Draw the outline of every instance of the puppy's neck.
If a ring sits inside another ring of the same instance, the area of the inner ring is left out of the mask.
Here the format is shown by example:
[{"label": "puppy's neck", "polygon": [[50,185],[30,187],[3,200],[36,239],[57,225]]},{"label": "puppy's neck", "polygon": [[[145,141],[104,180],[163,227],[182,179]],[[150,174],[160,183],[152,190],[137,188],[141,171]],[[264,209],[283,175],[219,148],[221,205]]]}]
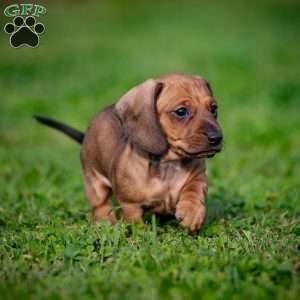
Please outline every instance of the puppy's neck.
[{"label": "puppy's neck", "polygon": [[170,148],[169,148],[167,153],[161,157],[161,162],[168,162],[177,161],[181,161],[184,159],[176,153]]},{"label": "puppy's neck", "polygon": [[130,149],[136,153],[141,157],[149,161],[149,164],[157,167],[162,164],[169,163],[176,163],[180,162],[185,163],[190,162],[194,160],[193,158],[185,158],[181,156],[175,152],[170,148],[168,150],[164,155],[155,155],[147,152],[143,150],[139,147],[130,142],[129,141],[129,145]]}]

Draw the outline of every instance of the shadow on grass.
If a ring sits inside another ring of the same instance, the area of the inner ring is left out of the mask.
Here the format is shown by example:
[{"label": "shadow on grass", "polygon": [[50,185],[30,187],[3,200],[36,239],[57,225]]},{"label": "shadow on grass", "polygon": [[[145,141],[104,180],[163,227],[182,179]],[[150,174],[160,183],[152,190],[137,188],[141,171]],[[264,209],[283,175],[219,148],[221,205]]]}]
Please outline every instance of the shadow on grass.
[{"label": "shadow on grass", "polygon": [[243,215],[244,207],[245,203],[241,196],[223,193],[222,196],[214,195],[210,195],[206,203],[207,211],[207,217],[206,221],[205,226],[209,226],[209,225],[214,223],[221,219],[227,220],[230,219],[241,216]]}]

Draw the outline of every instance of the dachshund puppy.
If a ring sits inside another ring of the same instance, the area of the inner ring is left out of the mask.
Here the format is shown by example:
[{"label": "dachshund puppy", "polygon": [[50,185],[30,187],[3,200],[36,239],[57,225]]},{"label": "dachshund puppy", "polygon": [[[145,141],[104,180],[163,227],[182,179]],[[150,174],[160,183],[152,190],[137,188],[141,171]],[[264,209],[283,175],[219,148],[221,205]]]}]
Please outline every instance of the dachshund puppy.
[{"label": "dachshund puppy", "polygon": [[111,203],[111,197],[114,192],[123,211],[124,220],[132,222],[143,220],[143,214],[146,209],[159,214],[175,215],[181,226],[191,231],[199,230],[204,222],[205,218],[205,200],[208,190],[205,172],[205,159],[213,156],[221,150],[223,137],[221,129],[217,121],[217,104],[208,82],[201,77],[176,74],[172,74],[158,79],[149,79],[128,91],[117,103],[110,106],[97,114],[84,134],[58,122],[44,117],[36,117],[38,121],[62,131],[82,144],[81,149],[81,157],[86,195],[92,208],[94,220],[108,220],[113,223],[117,222]]}]

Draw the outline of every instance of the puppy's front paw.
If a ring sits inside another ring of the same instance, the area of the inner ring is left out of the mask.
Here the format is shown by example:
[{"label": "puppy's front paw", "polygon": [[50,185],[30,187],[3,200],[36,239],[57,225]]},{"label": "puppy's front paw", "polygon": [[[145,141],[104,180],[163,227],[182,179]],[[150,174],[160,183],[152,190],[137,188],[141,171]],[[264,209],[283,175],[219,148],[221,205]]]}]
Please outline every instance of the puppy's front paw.
[{"label": "puppy's front paw", "polygon": [[206,211],[204,206],[200,204],[196,204],[189,201],[182,201],[177,204],[176,209],[176,213],[175,215],[181,226],[189,230],[190,231],[196,231],[200,229],[204,222],[205,221]]}]

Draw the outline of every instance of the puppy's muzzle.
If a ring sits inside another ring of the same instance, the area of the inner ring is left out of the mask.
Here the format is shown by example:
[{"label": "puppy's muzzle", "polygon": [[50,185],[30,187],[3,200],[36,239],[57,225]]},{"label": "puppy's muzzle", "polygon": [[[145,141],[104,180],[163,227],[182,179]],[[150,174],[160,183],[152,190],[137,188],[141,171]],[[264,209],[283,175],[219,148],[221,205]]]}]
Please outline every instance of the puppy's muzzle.
[{"label": "puppy's muzzle", "polygon": [[222,133],[215,131],[211,131],[207,133],[207,136],[209,144],[213,146],[217,146],[220,145],[223,139],[223,137]]}]

